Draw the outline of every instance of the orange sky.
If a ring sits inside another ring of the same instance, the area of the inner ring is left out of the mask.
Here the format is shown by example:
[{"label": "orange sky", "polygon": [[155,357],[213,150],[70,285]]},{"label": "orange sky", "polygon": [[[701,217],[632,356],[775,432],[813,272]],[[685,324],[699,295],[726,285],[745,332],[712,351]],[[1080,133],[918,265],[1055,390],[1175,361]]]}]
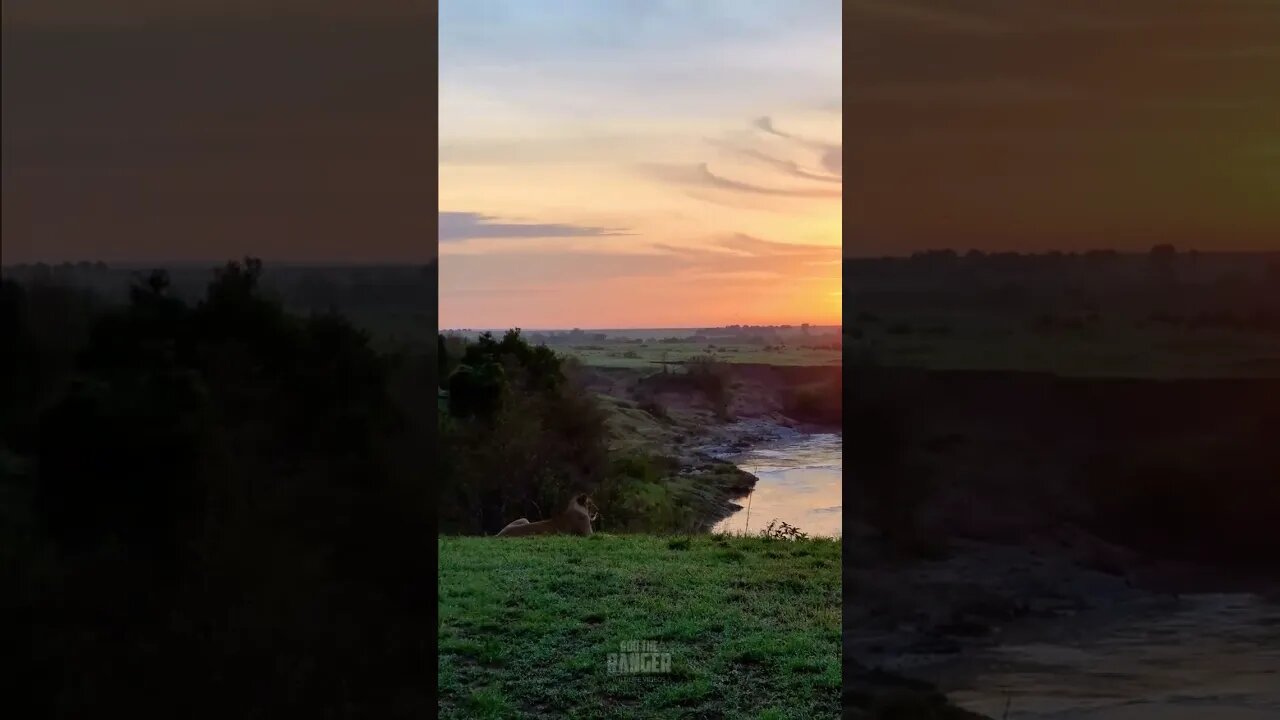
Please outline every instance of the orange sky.
[{"label": "orange sky", "polygon": [[475,4],[452,0],[441,7],[439,182],[440,323],[445,328],[671,327],[750,323],[839,323],[842,173],[840,82],[840,2],[705,3],[682,5],[571,2],[532,8],[518,1]]}]

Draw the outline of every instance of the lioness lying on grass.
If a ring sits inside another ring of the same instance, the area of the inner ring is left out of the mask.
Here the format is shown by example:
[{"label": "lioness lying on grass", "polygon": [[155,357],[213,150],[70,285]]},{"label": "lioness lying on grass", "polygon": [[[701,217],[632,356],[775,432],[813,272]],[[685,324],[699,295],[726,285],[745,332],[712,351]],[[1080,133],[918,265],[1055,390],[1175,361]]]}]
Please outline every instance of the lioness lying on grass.
[{"label": "lioness lying on grass", "polygon": [[499,532],[496,536],[520,536],[563,533],[587,536],[592,534],[592,522],[599,517],[598,511],[586,493],[580,493],[573,497],[564,511],[551,519],[531,523],[524,517],[510,523]]}]

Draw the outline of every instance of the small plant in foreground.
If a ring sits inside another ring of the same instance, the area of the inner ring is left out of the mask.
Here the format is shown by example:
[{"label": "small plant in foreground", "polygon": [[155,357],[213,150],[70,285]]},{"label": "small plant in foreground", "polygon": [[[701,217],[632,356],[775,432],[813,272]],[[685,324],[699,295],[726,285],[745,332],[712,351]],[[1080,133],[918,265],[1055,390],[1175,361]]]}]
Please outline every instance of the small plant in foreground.
[{"label": "small plant in foreground", "polygon": [[775,518],[761,532],[761,536],[768,539],[781,540],[800,540],[807,539],[808,535],[796,527],[784,521],[779,521]]}]

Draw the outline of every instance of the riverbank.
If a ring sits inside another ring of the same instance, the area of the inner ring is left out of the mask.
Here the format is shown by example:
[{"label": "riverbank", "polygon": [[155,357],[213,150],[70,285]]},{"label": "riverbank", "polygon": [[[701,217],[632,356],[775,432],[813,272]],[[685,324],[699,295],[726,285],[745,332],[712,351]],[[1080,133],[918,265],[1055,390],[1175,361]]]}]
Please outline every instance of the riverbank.
[{"label": "riverbank", "polygon": [[758,477],[733,463],[731,458],[754,446],[802,437],[806,432],[839,431],[838,412],[842,376],[839,368],[742,364],[715,365],[709,382],[690,382],[686,374],[624,368],[584,368],[580,379],[596,394],[606,412],[611,452],[659,458],[672,467],[682,500],[695,511],[697,525],[688,529],[702,533],[743,508],[737,501],[752,492]]}]

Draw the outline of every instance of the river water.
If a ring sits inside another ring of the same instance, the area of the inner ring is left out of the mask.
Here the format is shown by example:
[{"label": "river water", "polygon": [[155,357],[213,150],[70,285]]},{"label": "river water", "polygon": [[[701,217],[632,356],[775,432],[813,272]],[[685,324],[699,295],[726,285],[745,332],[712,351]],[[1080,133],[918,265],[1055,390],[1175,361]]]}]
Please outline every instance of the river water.
[{"label": "river water", "polygon": [[716,525],[712,531],[753,534],[763,529],[774,519],[791,524],[812,537],[821,536],[840,537],[842,522],[842,435],[834,433],[798,434],[757,446],[745,452],[726,458],[757,477],[758,481],[751,495],[735,500],[744,507]]},{"label": "river water", "polygon": [[1220,720],[1273,720],[1280,717],[1280,604],[1253,594],[1202,594],[1061,619],[1022,632],[1004,642],[958,662],[964,668],[947,683],[953,703],[994,718],[1024,719],[1137,720],[1181,720],[1190,718]]}]

